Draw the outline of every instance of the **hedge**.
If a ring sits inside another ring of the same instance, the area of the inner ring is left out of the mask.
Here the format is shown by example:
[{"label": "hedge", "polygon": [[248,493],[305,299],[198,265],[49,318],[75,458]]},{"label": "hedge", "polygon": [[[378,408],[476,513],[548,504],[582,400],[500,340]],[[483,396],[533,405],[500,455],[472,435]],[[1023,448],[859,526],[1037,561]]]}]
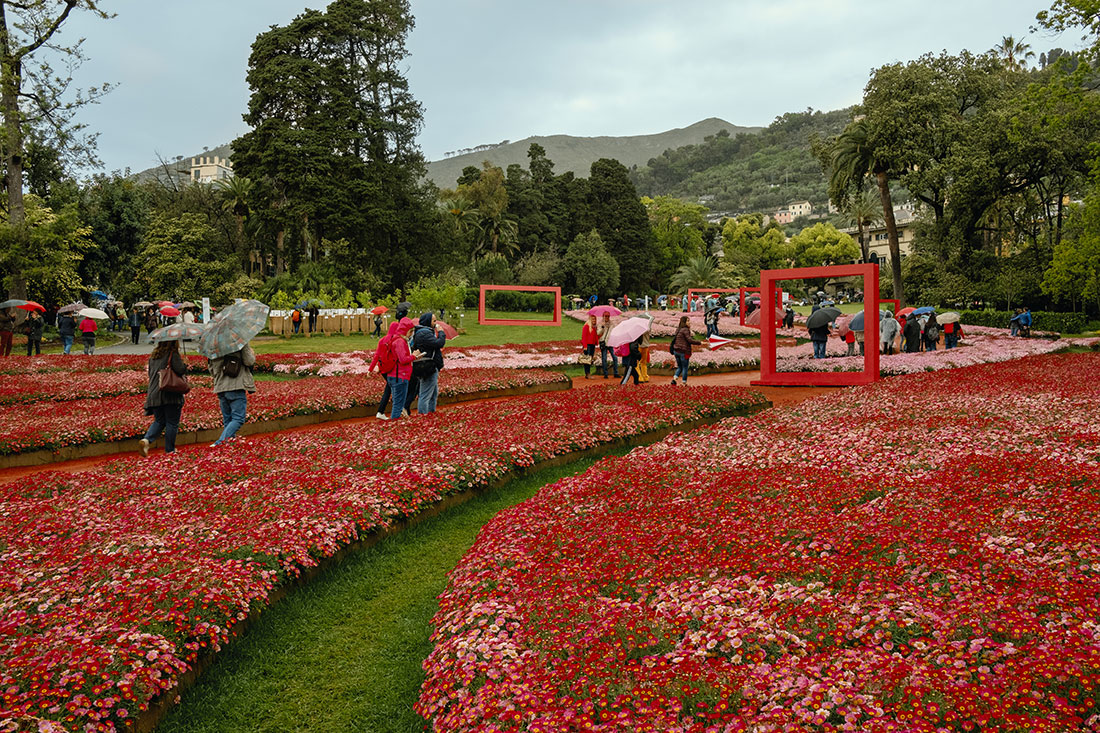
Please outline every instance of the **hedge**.
[{"label": "hedge", "polygon": [[[1085,315],[1080,313],[1032,311],[1032,330],[1039,331],[1049,331],[1061,333],[1081,333],[1085,331],[1088,321]],[[1008,328],[1014,313],[1009,311],[983,310],[960,310],[958,313],[963,324],[1001,328]]]}]

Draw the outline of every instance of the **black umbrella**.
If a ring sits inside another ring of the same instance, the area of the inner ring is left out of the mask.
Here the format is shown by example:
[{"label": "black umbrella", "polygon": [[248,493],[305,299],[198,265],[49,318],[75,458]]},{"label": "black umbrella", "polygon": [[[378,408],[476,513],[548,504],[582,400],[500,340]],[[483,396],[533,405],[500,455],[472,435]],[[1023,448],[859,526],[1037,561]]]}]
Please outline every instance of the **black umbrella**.
[{"label": "black umbrella", "polygon": [[834,320],[843,313],[838,309],[831,307],[826,307],[818,310],[811,314],[807,320],[807,328],[817,328],[826,325]]}]

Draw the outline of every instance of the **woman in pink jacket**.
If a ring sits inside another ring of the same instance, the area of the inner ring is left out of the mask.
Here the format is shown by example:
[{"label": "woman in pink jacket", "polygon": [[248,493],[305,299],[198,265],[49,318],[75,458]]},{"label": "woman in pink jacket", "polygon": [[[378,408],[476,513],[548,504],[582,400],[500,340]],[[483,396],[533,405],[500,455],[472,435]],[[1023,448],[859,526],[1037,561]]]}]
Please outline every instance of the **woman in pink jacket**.
[{"label": "woman in pink jacket", "polygon": [[412,362],[421,355],[419,351],[411,351],[406,339],[409,332],[416,326],[416,322],[407,317],[400,320],[394,333],[389,339],[389,345],[397,365],[394,370],[385,376],[391,389],[392,403],[390,420],[395,420],[408,413],[403,413],[409,383],[412,373]]}]

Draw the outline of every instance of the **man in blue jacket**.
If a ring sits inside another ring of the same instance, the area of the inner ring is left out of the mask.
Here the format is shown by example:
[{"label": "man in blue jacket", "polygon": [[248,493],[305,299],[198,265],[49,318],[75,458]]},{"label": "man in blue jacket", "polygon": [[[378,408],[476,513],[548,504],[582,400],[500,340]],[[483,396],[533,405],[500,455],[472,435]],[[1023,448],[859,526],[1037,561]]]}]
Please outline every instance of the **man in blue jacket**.
[{"label": "man in blue jacket", "polygon": [[413,364],[413,376],[419,380],[417,411],[421,415],[435,412],[437,403],[439,370],[443,368],[443,359],[441,351],[446,341],[446,335],[438,325],[433,312],[426,312],[419,318],[419,324],[414,331],[412,343],[413,351],[418,351],[422,354]]}]

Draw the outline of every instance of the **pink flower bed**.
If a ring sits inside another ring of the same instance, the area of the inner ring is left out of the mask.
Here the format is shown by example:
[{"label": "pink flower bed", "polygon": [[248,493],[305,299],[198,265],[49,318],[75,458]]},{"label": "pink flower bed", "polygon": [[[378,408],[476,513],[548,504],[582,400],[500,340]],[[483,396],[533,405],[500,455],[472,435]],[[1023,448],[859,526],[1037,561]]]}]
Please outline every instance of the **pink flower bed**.
[{"label": "pink flower bed", "polygon": [[442,596],[418,710],[435,731],[852,731],[1063,731],[1100,729],[1100,382],[1100,355],[1029,356],[1017,361],[906,376],[679,435],[554,484],[487,523]]},{"label": "pink flower bed", "polygon": [[[140,393],[77,399],[60,402],[44,401],[0,406],[0,455],[83,444],[116,441],[141,437],[152,419],[144,415],[145,386],[142,382]],[[379,401],[384,387],[384,381],[376,375],[356,374],[323,379],[311,378],[281,382],[260,382],[255,394],[249,396],[248,415],[251,422],[277,419],[295,415],[334,412]],[[440,396],[506,389],[568,381],[561,373],[538,370],[485,369],[445,370],[440,374]],[[212,391],[210,377],[192,376],[193,390],[187,396],[180,427],[183,432],[221,427],[222,421],[218,400]],[[112,375],[125,383],[129,378],[123,371]]]},{"label": "pink flower bed", "polygon": [[117,731],[133,721],[154,697],[169,691],[204,651],[219,649],[249,610],[265,605],[276,587],[363,534],[387,527],[450,494],[489,482],[518,467],[648,430],[760,403],[760,394],[737,389],[607,390],[598,401],[574,391],[473,404],[465,408],[390,423],[378,422],[235,440],[216,450],[187,450],[144,460],[128,456],[82,474],[42,473],[0,487],[0,730]]}]

